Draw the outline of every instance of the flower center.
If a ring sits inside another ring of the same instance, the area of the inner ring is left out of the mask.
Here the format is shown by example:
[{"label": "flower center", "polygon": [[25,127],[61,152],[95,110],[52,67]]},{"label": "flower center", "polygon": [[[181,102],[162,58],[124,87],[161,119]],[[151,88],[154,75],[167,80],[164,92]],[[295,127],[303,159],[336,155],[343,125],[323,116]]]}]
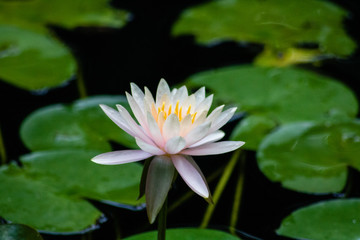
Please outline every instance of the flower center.
[{"label": "flower center", "polygon": [[159,123],[166,120],[167,117],[173,113],[177,115],[179,119],[180,123],[181,122],[184,116],[191,115],[191,122],[194,123],[197,113],[198,112],[191,113],[191,107],[192,109],[191,103],[188,107],[184,109],[182,108],[184,107],[179,105],[179,101],[177,101],[175,106],[174,109],[171,103],[167,107],[165,102],[162,102],[162,106],[157,109],[153,103],[152,108],[152,114],[155,119],[157,123]]}]

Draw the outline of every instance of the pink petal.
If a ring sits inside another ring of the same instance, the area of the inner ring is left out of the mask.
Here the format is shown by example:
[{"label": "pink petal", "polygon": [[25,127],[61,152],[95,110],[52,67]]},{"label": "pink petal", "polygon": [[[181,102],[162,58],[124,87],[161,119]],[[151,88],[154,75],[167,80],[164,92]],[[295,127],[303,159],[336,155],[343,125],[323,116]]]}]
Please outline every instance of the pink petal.
[{"label": "pink petal", "polygon": [[138,138],[135,138],[137,144],[141,149],[142,150],[149,153],[153,155],[162,155],[166,153],[160,149],[156,146],[152,144],[149,144],[145,142]]},{"label": "pink petal", "polygon": [[189,146],[195,143],[207,135],[210,127],[211,122],[206,122],[193,129],[184,137],[186,141],[186,145]]},{"label": "pink petal", "polygon": [[173,180],[174,174],[174,167],[172,163],[170,158],[165,156],[157,156],[151,161],[147,175],[145,192],[147,208],[147,212],[150,223],[154,222],[160,210],[164,203],[171,186]]},{"label": "pink petal", "polygon": [[156,143],[158,147],[162,148],[163,147],[165,143],[162,135],[158,125],[154,118],[153,117],[150,112],[147,112],[147,120],[150,133],[152,137],[152,140]]},{"label": "pink petal", "polygon": [[172,138],[166,142],[165,147],[165,151],[169,154],[175,154],[181,151],[186,146],[186,142],[185,139],[180,136],[179,136]]},{"label": "pink petal", "polygon": [[172,114],[166,118],[166,119],[163,126],[163,136],[165,140],[166,141],[176,136],[179,136],[180,128],[180,124],[179,119],[177,115],[173,113],[174,114]]},{"label": "pink petal", "polygon": [[209,198],[210,194],[210,192],[205,178],[200,169],[193,159],[189,156],[177,155],[172,155],[171,158],[174,165],[177,170],[183,179],[190,188],[196,193],[202,197],[207,198]]},{"label": "pink petal", "polygon": [[149,153],[141,150],[120,150],[122,151],[117,151],[109,152],[98,155],[91,159],[91,161],[92,161],[99,164],[108,165],[112,165],[128,163],[142,160],[150,157],[154,155]]},{"label": "pink petal", "polygon": [[181,154],[197,156],[202,155],[215,155],[224,153],[232,151],[237,149],[243,145],[245,144],[245,142],[239,141],[224,141],[222,142],[210,143],[196,147],[192,148],[188,148],[182,151],[181,150]]},{"label": "pink petal", "polygon": [[228,109],[220,114],[217,118],[213,120],[210,130],[210,132],[216,131],[217,130],[227,123],[231,118],[234,114],[237,108],[235,107],[233,108]]},{"label": "pink petal", "polygon": [[100,104],[100,106],[107,116],[116,124],[122,129],[130,135],[135,137],[137,135],[131,128],[128,124],[123,118],[120,113],[111,108],[106,105],[102,104]]},{"label": "pink petal", "polygon": [[162,104],[161,101],[162,96],[165,95],[170,96],[168,97],[172,96],[170,94],[170,89],[166,81],[162,78],[159,83],[156,94],[156,103],[158,104]]},{"label": "pink petal", "polygon": [[191,148],[196,147],[202,145],[213,142],[217,141],[223,138],[225,134],[223,131],[219,130],[216,131],[208,135],[199,141],[195,143],[188,147]]},{"label": "pink petal", "polygon": [[142,127],[137,124],[126,109],[122,106],[120,105],[116,105],[120,113],[120,114],[127,123],[128,124],[130,129],[137,135],[135,136],[150,144],[154,143],[144,131]]}]

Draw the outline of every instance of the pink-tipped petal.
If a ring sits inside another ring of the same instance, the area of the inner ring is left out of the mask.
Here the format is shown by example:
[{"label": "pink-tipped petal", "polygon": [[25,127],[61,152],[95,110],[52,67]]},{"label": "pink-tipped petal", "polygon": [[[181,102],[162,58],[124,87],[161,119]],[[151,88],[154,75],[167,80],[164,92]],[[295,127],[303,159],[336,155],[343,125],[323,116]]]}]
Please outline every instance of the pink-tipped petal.
[{"label": "pink-tipped petal", "polygon": [[245,144],[245,142],[239,141],[221,141],[223,142],[210,143],[206,144],[196,147],[192,148],[188,148],[182,151],[181,150],[181,154],[197,156],[204,155],[215,155],[229,152],[237,149],[243,145]]},{"label": "pink-tipped petal", "polygon": [[136,135],[137,137],[150,144],[154,143],[153,142],[146,133],[145,133],[143,128],[136,123],[129,113],[124,107],[120,105],[116,105],[120,113],[120,114],[127,123],[131,129]]},{"label": "pink-tipped petal", "polygon": [[220,114],[212,123],[210,130],[210,132],[216,131],[217,130],[226,124],[231,118],[234,114],[237,108],[236,107],[228,109]]},{"label": "pink-tipped petal", "polygon": [[170,158],[165,156],[156,156],[151,162],[148,170],[146,182],[145,197],[146,195],[147,212],[150,223],[154,222],[160,210],[164,203],[171,186],[173,180],[174,174],[174,167],[172,163]]},{"label": "pink-tipped petal", "polygon": [[171,158],[174,165],[178,172],[189,187],[196,193],[202,197],[207,198],[209,198],[210,194],[210,192],[205,178],[200,169],[193,159],[189,156],[177,155],[172,155]]},{"label": "pink-tipped petal", "polygon": [[158,147],[162,148],[163,147],[165,143],[163,137],[159,128],[158,124],[153,117],[150,112],[147,112],[147,120],[149,128],[150,133],[154,142],[156,143]]},{"label": "pink-tipped petal", "polygon": [[177,115],[173,113],[174,114],[172,114],[166,118],[165,123],[164,121],[163,129],[162,133],[165,140],[166,141],[176,136],[179,136],[180,128],[180,124],[179,119]]},{"label": "pink-tipped petal", "polygon": [[140,149],[153,155],[162,155],[166,153],[160,149],[156,146],[152,145],[154,144],[149,144],[145,142],[138,138],[135,138],[137,144],[140,148]]},{"label": "pink-tipped petal", "polygon": [[120,114],[120,113],[108,106],[103,104],[100,104],[100,106],[107,116],[116,124],[122,129],[130,135],[134,137],[138,135],[135,133],[128,124],[123,118]]},{"label": "pink-tipped petal", "polygon": [[109,152],[98,155],[91,159],[91,161],[92,161],[99,164],[108,165],[112,165],[128,163],[142,160],[150,157],[154,155],[149,153],[141,150],[120,150],[122,151],[117,151]]},{"label": "pink-tipped petal", "polygon": [[211,124],[210,122],[206,122],[198,126],[193,129],[184,137],[186,141],[186,145],[189,146],[197,142],[203,138],[207,135]]},{"label": "pink-tipped petal", "polygon": [[186,145],[186,143],[185,139],[180,136],[176,136],[167,141],[165,145],[165,151],[169,154],[175,154],[183,150]]},{"label": "pink-tipped petal", "polygon": [[199,141],[195,143],[188,147],[191,148],[203,145],[209,143],[217,141],[221,139],[225,136],[225,133],[223,131],[219,130],[216,131],[208,135]]},{"label": "pink-tipped petal", "polygon": [[163,95],[166,95],[170,97],[171,96],[170,89],[166,81],[162,78],[159,83],[156,94],[156,102],[157,104],[161,104],[161,99]]}]

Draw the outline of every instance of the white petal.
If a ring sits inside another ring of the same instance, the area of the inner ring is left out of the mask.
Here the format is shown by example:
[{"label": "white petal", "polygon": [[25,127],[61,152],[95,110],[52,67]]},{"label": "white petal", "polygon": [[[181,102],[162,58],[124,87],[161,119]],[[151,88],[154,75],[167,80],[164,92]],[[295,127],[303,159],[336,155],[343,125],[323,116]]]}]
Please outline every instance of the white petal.
[{"label": "white petal", "polygon": [[182,104],[184,100],[188,97],[188,91],[186,87],[187,86],[183,86],[177,90],[172,99],[172,102],[175,106],[176,104],[176,103],[178,100],[180,104]]},{"label": "white petal", "polygon": [[201,87],[201,88],[197,90],[194,94],[195,95],[196,103],[198,104],[204,100],[205,98],[205,87]]},{"label": "white petal", "polygon": [[195,120],[192,125],[192,128],[194,128],[205,122],[207,113],[207,111],[205,111],[201,113],[196,115]]},{"label": "white petal", "polygon": [[164,123],[162,131],[164,139],[166,141],[176,136],[179,136],[180,128],[180,124],[178,116],[175,114],[170,114],[172,115],[168,116]]},{"label": "white petal", "polygon": [[162,135],[158,125],[154,118],[153,117],[150,112],[147,112],[147,120],[149,128],[150,133],[152,137],[152,140],[156,143],[158,147],[163,148],[165,143]]},{"label": "white petal", "polygon": [[195,112],[199,112],[208,111],[210,109],[213,99],[213,95],[210,95],[201,102],[196,106]]},{"label": "white petal", "polygon": [[222,105],[216,108],[211,112],[207,118],[208,119],[206,120],[211,122],[218,117],[221,113],[225,105]]},{"label": "white petal", "polygon": [[202,197],[207,198],[209,198],[210,194],[210,192],[205,178],[200,169],[193,159],[189,156],[176,155],[172,155],[171,158],[174,165],[177,170],[183,179],[190,188],[196,193]]},{"label": "white petal", "polygon": [[136,123],[129,113],[124,107],[120,105],[116,105],[118,109],[120,114],[127,123],[129,127],[136,135],[136,137],[137,137],[150,144],[154,143],[153,142],[140,126]]},{"label": "white petal", "polygon": [[192,128],[192,118],[190,114],[189,114],[185,116],[180,123],[180,131],[179,135],[181,136],[185,136]]},{"label": "white petal", "polygon": [[193,129],[184,137],[186,141],[186,145],[189,146],[197,142],[201,139],[205,137],[207,135],[210,128],[211,123],[210,122],[206,122]]},{"label": "white petal", "polygon": [[138,138],[135,138],[137,145],[144,151],[149,153],[153,155],[162,155],[166,153],[160,149],[156,146],[152,145],[154,144],[149,144],[145,142]]},{"label": "white petal", "polygon": [[98,155],[91,159],[91,161],[95,162],[95,163],[107,165],[112,165],[128,163],[142,160],[150,157],[154,155],[149,153],[141,150],[123,150],[121,151],[117,151],[109,152]]},{"label": "white petal", "polygon": [[141,110],[139,106],[134,99],[130,94],[126,92],[126,96],[129,104],[134,114],[140,125],[144,127],[144,128],[146,131],[148,127],[147,126],[144,113],[143,110]]},{"label": "white petal", "polygon": [[219,130],[216,131],[208,135],[199,141],[195,143],[188,147],[191,148],[196,147],[202,145],[213,142],[217,141],[221,139],[225,136],[225,133],[223,131]]},{"label": "white petal", "polygon": [[146,195],[146,205],[148,216],[150,223],[154,222],[160,210],[164,203],[171,186],[173,179],[175,170],[173,165],[169,157],[163,156],[156,156],[150,163],[147,175],[146,182],[145,197]]},{"label": "white petal", "polygon": [[141,89],[134,83],[130,83],[132,96],[140,108],[143,112],[143,114],[145,113],[144,108],[144,100],[145,96]]},{"label": "white petal", "polygon": [[220,114],[220,116],[215,119],[212,123],[210,130],[210,132],[216,131],[217,130],[227,123],[231,118],[234,114],[236,110],[236,107],[228,109]]},{"label": "white petal", "polygon": [[175,154],[179,152],[185,148],[186,144],[186,143],[185,139],[180,136],[178,136],[173,138],[172,138],[166,142],[165,147],[165,151],[169,154]]},{"label": "white petal", "polygon": [[156,103],[159,104],[160,104],[162,96],[165,95],[170,96],[168,97],[172,96],[170,94],[170,89],[166,81],[162,78],[159,83],[156,94]]},{"label": "white petal", "polygon": [[145,105],[146,111],[152,112],[151,111],[152,105],[155,104],[154,98],[153,97],[150,91],[147,87],[143,88],[145,89],[145,96],[144,94]]},{"label": "white petal", "polygon": [[222,142],[210,143],[196,147],[192,148],[188,148],[182,151],[181,150],[181,154],[197,156],[204,155],[215,155],[224,153],[232,151],[237,149],[243,145],[245,144],[245,142],[239,141],[224,141]]},{"label": "white petal", "polygon": [[122,129],[126,132],[132,136],[137,136],[128,124],[123,118],[120,114],[120,113],[110,107],[106,106],[107,105],[100,104],[100,106],[107,116],[116,124]]}]

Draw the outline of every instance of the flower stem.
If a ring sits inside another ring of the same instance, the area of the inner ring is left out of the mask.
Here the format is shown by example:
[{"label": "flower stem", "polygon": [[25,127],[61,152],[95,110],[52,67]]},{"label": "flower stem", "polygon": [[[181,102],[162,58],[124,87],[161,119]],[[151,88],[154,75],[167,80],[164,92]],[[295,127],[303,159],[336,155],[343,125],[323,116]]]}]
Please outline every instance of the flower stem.
[{"label": "flower stem", "polygon": [[208,225],[216,206],[219,199],[234,169],[238,159],[240,152],[240,150],[236,150],[232,156],[229,162],[226,166],[224,170],[224,172],[217,185],[214,192],[213,198],[214,204],[208,206],[208,207],[203,218],[200,228],[206,228]]},{"label": "flower stem", "polygon": [[241,156],[239,170],[239,174],[237,184],[235,190],[234,200],[231,217],[229,230],[231,231],[229,232],[235,235],[235,228],[237,223],[239,211],[241,203],[242,194],[243,190],[244,179],[245,173],[245,158]]},{"label": "flower stem", "polygon": [[167,197],[159,213],[158,218],[158,240],[165,240],[166,238],[166,231],[167,207]]},{"label": "flower stem", "polygon": [[6,164],[7,160],[6,151],[4,143],[1,129],[1,124],[0,127],[0,158],[1,162],[0,160],[0,165]]},{"label": "flower stem", "polygon": [[78,92],[79,90],[79,97],[82,99],[87,97],[87,93],[85,85],[85,83],[82,72],[79,66],[79,70],[77,72],[77,79],[76,77]]}]

